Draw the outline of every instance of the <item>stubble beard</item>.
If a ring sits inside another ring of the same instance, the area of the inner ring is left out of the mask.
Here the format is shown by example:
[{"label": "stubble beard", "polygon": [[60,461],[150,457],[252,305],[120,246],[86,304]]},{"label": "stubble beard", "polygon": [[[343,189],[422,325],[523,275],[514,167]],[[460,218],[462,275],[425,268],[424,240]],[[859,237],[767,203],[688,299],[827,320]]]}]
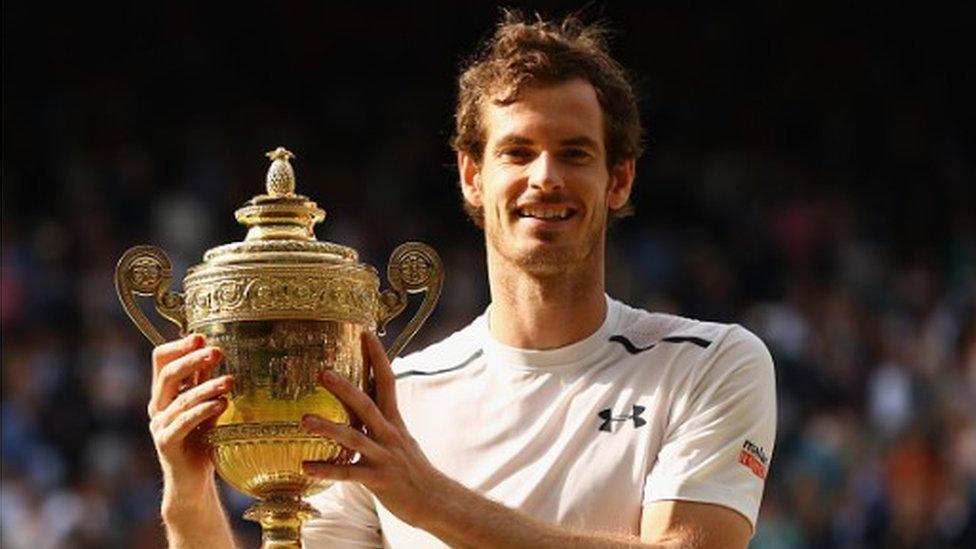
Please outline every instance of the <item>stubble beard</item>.
[{"label": "stubble beard", "polygon": [[[602,249],[601,245],[605,236],[606,219],[589,227],[578,245],[550,246],[537,246],[527,251],[518,250],[505,243],[504,239],[495,227],[485,226],[485,232],[488,246],[506,263],[536,278],[564,277],[577,271],[595,268],[596,264],[592,259]],[[546,241],[545,234],[541,240]]]}]

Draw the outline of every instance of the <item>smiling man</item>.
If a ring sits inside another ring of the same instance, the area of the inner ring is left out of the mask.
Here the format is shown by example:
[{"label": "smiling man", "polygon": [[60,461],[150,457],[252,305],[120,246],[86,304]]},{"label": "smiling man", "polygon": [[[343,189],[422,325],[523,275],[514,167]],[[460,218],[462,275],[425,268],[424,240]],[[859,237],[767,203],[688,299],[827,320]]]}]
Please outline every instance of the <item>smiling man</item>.
[{"label": "smiling man", "polygon": [[[624,71],[607,53],[602,31],[571,18],[555,24],[510,14],[461,76],[455,142],[465,208],[484,233],[492,303],[483,316],[439,343],[390,365],[376,336],[364,337],[364,353],[375,374],[374,399],[328,371],[320,380],[365,423],[361,432],[309,414],[302,422],[307,431],[335,439],[362,456],[354,466],[305,463],[307,473],[341,481],[311,501],[323,514],[304,526],[306,547],[635,547],[744,547],[754,528],[775,437],[775,394],[772,362],[762,342],[740,326],[701,322],[632,308],[605,295],[605,240],[609,218],[628,212],[641,132],[635,98]],[[172,545],[224,547],[232,543],[207,464],[179,443],[183,432],[161,427],[153,431],[165,475],[164,516]],[[174,405],[170,385],[219,359],[217,351],[190,338],[158,348],[153,359],[162,379],[149,410],[181,426],[194,426],[221,409],[207,402],[224,393],[231,380],[213,380],[192,389]]]}]

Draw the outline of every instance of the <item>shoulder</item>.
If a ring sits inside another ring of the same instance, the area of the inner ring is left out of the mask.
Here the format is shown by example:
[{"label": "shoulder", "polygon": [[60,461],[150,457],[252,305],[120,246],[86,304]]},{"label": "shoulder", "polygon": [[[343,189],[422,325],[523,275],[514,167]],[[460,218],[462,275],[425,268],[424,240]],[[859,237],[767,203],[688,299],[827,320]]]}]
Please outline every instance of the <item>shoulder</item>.
[{"label": "shoulder", "polygon": [[481,324],[485,320],[482,316],[440,341],[406,356],[395,359],[392,364],[393,370],[398,379],[420,375],[428,375],[448,371],[459,368],[475,360],[483,354],[483,332]]},{"label": "shoulder", "polygon": [[615,334],[628,341],[636,347],[642,348],[663,343],[689,343],[702,349],[708,349],[716,342],[722,339],[733,325],[702,321],[671,314],[651,312],[630,306],[614,300],[612,304],[620,311]]},{"label": "shoulder", "polygon": [[612,340],[622,345],[632,352],[657,346],[673,346],[675,351],[685,355],[705,369],[735,369],[741,367],[751,367],[772,370],[773,366],[769,351],[761,339],[752,332],[739,324],[722,323],[697,320],[671,314],[649,312],[618,302],[620,317]]}]

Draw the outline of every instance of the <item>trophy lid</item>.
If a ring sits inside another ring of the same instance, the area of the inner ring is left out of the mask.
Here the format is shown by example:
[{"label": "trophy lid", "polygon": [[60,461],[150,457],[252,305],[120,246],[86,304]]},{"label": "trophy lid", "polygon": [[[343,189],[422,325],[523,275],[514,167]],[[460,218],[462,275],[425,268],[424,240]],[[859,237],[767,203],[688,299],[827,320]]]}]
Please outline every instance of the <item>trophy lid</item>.
[{"label": "trophy lid", "polygon": [[214,247],[204,254],[204,265],[275,262],[358,263],[358,254],[354,249],[328,242],[321,242],[316,239],[314,227],[325,219],[325,211],[307,197],[295,193],[296,183],[295,172],[289,160],[296,156],[282,146],[265,154],[272,160],[266,176],[266,194],[257,195],[236,211],[236,221],[249,228],[244,241]]}]

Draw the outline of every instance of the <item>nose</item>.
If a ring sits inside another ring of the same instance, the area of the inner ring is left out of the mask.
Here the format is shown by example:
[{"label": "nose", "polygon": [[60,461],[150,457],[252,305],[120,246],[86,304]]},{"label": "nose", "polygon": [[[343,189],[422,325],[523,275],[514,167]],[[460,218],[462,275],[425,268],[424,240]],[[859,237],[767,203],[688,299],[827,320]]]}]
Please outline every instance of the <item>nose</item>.
[{"label": "nose", "polygon": [[555,158],[548,152],[544,151],[535,158],[529,167],[528,179],[528,183],[530,187],[543,191],[551,191],[561,189],[563,186],[562,176]]}]

